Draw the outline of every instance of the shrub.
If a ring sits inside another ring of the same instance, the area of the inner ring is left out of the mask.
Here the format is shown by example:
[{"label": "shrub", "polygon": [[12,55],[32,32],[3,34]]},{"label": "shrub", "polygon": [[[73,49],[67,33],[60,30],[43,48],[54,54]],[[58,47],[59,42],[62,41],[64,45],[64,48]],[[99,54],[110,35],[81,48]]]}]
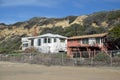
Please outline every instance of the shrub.
[{"label": "shrub", "polygon": [[33,47],[31,47],[24,50],[25,53],[37,53],[38,51],[39,50]]},{"label": "shrub", "polygon": [[96,55],[94,59],[96,61],[106,61],[104,62],[108,61],[106,62],[110,61],[110,57],[104,53],[100,53]]},{"label": "shrub", "polygon": [[12,52],[14,50],[10,49],[0,48],[0,54],[5,54],[3,53],[7,54]]},{"label": "shrub", "polygon": [[116,54],[115,56],[120,57],[120,54]]}]

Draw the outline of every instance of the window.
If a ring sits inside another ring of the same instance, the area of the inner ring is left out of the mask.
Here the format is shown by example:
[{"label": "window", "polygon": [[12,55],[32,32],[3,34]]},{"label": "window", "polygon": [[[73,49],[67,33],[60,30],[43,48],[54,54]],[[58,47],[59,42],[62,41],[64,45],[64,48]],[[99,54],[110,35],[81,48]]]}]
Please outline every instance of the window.
[{"label": "window", "polygon": [[96,38],[96,43],[100,44],[100,38]]},{"label": "window", "polygon": [[48,39],[48,43],[51,43],[51,39],[49,37]]},{"label": "window", "polygon": [[41,44],[41,39],[38,39],[38,46],[42,45]]},{"label": "window", "polygon": [[31,39],[31,46],[34,46],[34,39]]},{"label": "window", "polygon": [[56,42],[56,38],[54,38],[54,42]]},{"label": "window", "polygon": [[82,43],[84,44],[88,44],[88,39],[86,38],[84,39],[82,39]]},{"label": "window", "polygon": [[28,43],[26,43],[22,45],[24,46],[22,47],[28,47]]},{"label": "window", "polygon": [[65,42],[65,39],[61,38],[60,41],[61,42]]},{"label": "window", "polygon": [[89,38],[89,44],[91,45],[95,45],[96,43],[96,38]]},{"label": "window", "polygon": [[74,41],[75,40],[68,39],[68,41],[66,42],[73,43]]},{"label": "window", "polygon": [[47,43],[47,38],[44,38],[44,43]]},{"label": "window", "polygon": [[104,43],[105,41],[105,39],[103,38],[101,38],[101,43]]},{"label": "window", "polygon": [[80,45],[81,43],[81,39],[80,39],[78,40],[77,40]]}]

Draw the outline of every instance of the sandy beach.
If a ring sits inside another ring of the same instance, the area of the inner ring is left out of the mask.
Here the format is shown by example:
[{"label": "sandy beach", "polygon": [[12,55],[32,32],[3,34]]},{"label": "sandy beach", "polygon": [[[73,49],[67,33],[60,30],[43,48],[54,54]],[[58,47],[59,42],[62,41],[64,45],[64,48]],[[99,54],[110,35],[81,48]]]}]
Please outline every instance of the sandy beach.
[{"label": "sandy beach", "polygon": [[22,63],[18,63],[4,62],[0,62],[0,80],[120,80],[120,69],[118,66],[117,68],[111,67],[83,67],[67,66],[48,66],[32,64]]}]

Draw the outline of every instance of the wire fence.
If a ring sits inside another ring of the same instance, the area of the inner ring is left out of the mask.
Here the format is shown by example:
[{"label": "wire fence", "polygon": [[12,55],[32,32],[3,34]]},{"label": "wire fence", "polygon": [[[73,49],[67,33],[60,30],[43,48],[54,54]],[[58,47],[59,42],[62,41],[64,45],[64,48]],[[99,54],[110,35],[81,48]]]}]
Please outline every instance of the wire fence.
[{"label": "wire fence", "polygon": [[[50,66],[51,65],[55,65],[70,66],[120,66],[120,50],[113,50],[115,51],[110,51],[106,52],[109,54],[106,54],[100,51],[97,51],[97,54],[93,56],[89,57],[84,57],[86,56],[80,57],[81,56],[77,53],[73,53],[77,56],[72,57],[68,57],[66,53],[62,53],[50,54],[34,53],[21,53],[17,54],[19,53],[15,54],[0,54],[0,61],[5,61],[16,62],[23,63],[38,64]],[[83,54],[85,54],[89,52],[83,51]]]}]

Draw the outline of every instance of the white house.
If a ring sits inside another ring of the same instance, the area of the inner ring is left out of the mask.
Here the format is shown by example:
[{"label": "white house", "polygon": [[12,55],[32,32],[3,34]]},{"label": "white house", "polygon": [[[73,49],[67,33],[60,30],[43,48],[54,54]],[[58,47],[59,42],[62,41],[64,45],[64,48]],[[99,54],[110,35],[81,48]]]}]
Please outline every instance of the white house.
[{"label": "white house", "polygon": [[34,47],[40,51],[38,52],[47,53],[57,53],[61,51],[67,51],[67,37],[66,37],[56,34],[46,33],[48,34],[44,34],[39,36],[30,37],[26,37],[22,38],[21,42],[22,40],[22,50],[25,50],[27,48]]}]

